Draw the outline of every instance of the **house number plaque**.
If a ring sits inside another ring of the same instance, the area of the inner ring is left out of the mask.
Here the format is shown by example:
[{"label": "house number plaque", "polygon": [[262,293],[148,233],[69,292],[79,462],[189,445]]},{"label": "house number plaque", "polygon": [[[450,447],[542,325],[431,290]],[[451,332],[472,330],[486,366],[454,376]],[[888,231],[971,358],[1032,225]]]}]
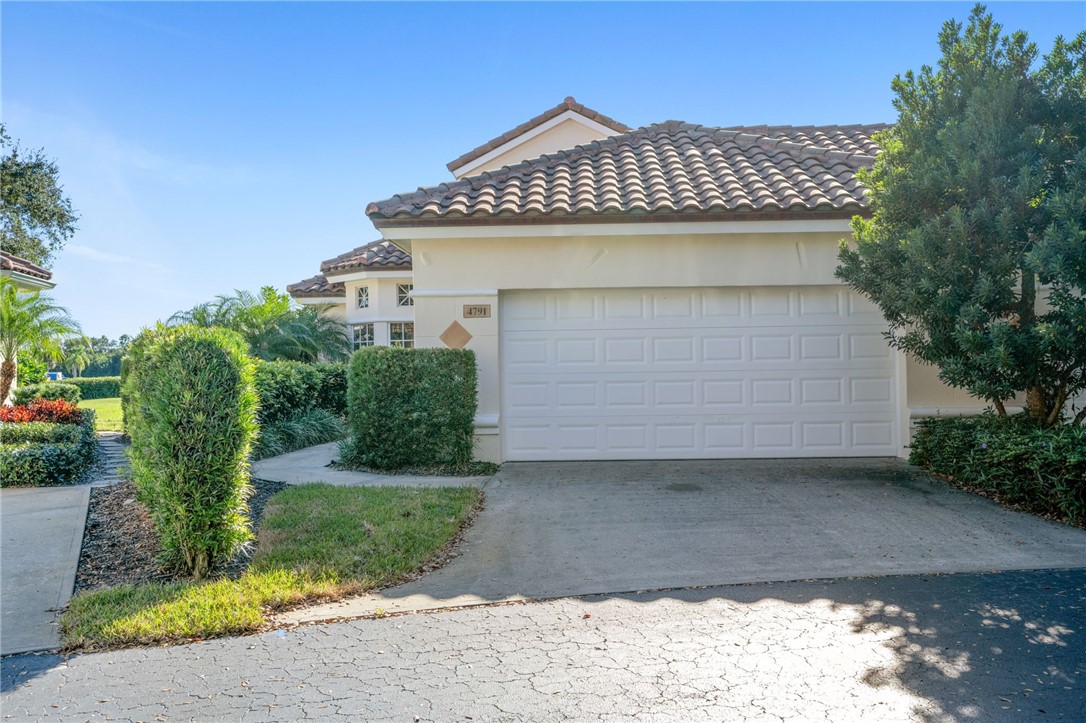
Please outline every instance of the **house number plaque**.
[{"label": "house number plaque", "polygon": [[463,318],[467,319],[472,318],[487,318],[491,317],[491,304],[478,304],[474,305],[463,305]]}]

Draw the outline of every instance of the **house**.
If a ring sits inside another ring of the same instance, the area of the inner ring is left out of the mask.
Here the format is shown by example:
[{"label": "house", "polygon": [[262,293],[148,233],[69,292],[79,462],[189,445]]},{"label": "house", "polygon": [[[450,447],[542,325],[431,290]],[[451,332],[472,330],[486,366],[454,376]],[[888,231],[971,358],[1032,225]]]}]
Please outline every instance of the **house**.
[{"label": "house", "polygon": [[834,278],[839,242],[850,234],[849,218],[866,212],[865,190],[855,176],[880,151],[871,137],[886,125],[708,127],[673,121],[633,129],[570,99],[447,164],[454,180],[370,204],[365,211],[383,238],[321,264],[322,275],[288,287],[299,302],[337,303],[358,347],[376,344],[465,347],[476,351],[479,370],[478,456],[491,461],[775,457],[903,456],[913,416],[974,411],[984,403],[941,384],[934,371],[889,348],[883,336],[886,326],[877,308]]},{"label": "house", "polygon": [[[55,284],[52,280],[52,272],[21,258],[0,250],[0,278],[9,278],[19,291],[41,291],[53,288]],[[8,404],[18,384],[18,379],[16,375],[6,399],[0,400],[0,404]]]},{"label": "house", "polygon": [[51,289],[56,285],[52,280],[52,272],[36,265],[26,260],[6,252],[0,251],[0,278],[10,278],[17,288],[24,291],[41,291]]}]

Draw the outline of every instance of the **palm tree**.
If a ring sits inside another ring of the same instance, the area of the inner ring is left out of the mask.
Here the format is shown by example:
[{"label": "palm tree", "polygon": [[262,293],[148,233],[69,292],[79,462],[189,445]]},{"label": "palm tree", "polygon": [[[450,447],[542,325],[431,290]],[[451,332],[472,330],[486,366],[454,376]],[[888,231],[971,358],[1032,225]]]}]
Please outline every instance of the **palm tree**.
[{"label": "palm tree", "polygon": [[0,278],[0,382],[0,400],[6,400],[16,376],[16,356],[21,351],[33,352],[59,362],[63,355],[62,344],[66,340],[80,333],[80,327],[66,309],[55,304],[52,298],[38,291],[21,292],[9,278]]},{"label": "palm tree", "polygon": [[63,364],[74,377],[79,377],[81,373],[90,363],[92,359],[93,347],[91,340],[85,336],[71,340],[64,348]]},{"label": "palm tree", "polygon": [[205,327],[220,326],[236,331],[246,339],[253,355],[266,360],[316,361],[320,359],[339,360],[346,358],[350,352],[350,345],[342,324],[322,313],[319,307],[297,307],[288,295],[276,291],[274,287],[265,286],[258,295],[238,289],[233,295],[219,295],[214,300],[175,314],[169,318],[169,324],[192,324]]}]

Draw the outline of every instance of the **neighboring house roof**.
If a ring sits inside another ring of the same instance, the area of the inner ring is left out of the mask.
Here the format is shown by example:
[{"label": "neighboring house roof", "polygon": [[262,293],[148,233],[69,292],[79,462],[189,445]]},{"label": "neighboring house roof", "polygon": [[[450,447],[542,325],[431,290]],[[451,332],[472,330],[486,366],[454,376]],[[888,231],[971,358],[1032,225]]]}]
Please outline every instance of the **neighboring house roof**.
[{"label": "neighboring house roof", "polygon": [[381,239],[359,247],[334,258],[322,262],[319,269],[326,274],[344,273],[357,270],[410,270],[412,266],[411,256],[388,241]]},{"label": "neighboring house roof", "polygon": [[572,111],[620,133],[632,131],[630,127],[579,103],[572,97],[567,97],[563,102],[489,141],[464,154],[447,164],[447,169],[453,172],[535,128],[568,111]]},{"label": "neighboring house roof", "polygon": [[437,223],[506,223],[607,221],[622,213],[624,220],[680,220],[709,215],[766,214],[847,216],[866,208],[866,190],[856,177],[857,169],[872,166],[878,147],[870,138],[886,124],[838,126],[755,126],[726,129],[667,121],[492,171],[370,204],[365,210],[377,227]]},{"label": "neighboring house roof", "polygon": [[6,252],[0,251],[0,270],[8,271],[12,271],[44,280],[51,280],[53,275],[51,271],[38,266],[26,260]]},{"label": "neighboring house roof", "polygon": [[330,283],[324,275],[317,275],[285,287],[287,291],[293,298],[328,298],[345,297],[345,286],[343,282]]},{"label": "neighboring house roof", "polygon": [[6,252],[0,251],[0,277],[9,277],[18,289],[33,291],[39,291],[53,288],[56,283],[52,281],[53,273],[48,270],[19,257]]}]

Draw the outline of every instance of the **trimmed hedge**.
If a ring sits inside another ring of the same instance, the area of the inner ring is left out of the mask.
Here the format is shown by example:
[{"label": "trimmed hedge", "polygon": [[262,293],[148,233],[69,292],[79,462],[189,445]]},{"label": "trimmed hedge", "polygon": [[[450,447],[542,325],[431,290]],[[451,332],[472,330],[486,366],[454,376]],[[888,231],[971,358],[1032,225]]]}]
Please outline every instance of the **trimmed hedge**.
[{"label": "trimmed hedge", "polygon": [[162,540],[166,563],[180,566],[200,580],[218,565],[228,561],[240,545],[252,537],[246,513],[246,501],[250,493],[248,458],[257,433],[255,371],[244,341],[239,335],[223,329],[188,326],[160,327],[145,331],[130,345],[123,391],[132,472],[141,500],[145,503]]},{"label": "trimmed hedge", "polygon": [[8,422],[0,423],[0,486],[48,486],[73,484],[81,481],[97,460],[98,447],[94,429],[93,412],[85,411],[82,424],[59,424],[44,422],[12,423]]},{"label": "trimmed hedge", "polygon": [[928,418],[920,421],[911,445],[910,462],[950,477],[962,485],[990,495],[1004,502],[1036,513],[1060,518],[1078,525],[1086,525],[1086,427],[1071,425],[1042,429],[1022,414],[1005,419],[991,413],[973,417]]},{"label": "trimmed hedge", "polygon": [[313,409],[325,409],[341,416],[345,414],[347,399],[346,364],[307,363],[290,361],[272,361],[268,362],[257,362],[255,382],[260,401],[259,420],[262,425],[271,424],[287,420]]},{"label": "trimmed hedge", "polygon": [[13,397],[14,405],[25,405],[38,398],[54,401],[61,399],[77,404],[82,398],[82,390],[78,386],[64,382],[49,382],[41,384],[20,386],[16,388]]},{"label": "trimmed hedge", "polygon": [[386,470],[435,465],[457,465],[471,463],[473,456],[474,419],[477,406],[476,361],[472,350],[436,349],[409,349],[394,347],[372,347],[360,350],[352,356],[348,374],[348,411],[352,436],[342,449],[345,464]]},{"label": "trimmed hedge", "polygon": [[61,383],[74,385],[80,388],[83,400],[88,400],[120,397],[121,376],[107,376],[105,377],[80,377],[64,379]]}]

